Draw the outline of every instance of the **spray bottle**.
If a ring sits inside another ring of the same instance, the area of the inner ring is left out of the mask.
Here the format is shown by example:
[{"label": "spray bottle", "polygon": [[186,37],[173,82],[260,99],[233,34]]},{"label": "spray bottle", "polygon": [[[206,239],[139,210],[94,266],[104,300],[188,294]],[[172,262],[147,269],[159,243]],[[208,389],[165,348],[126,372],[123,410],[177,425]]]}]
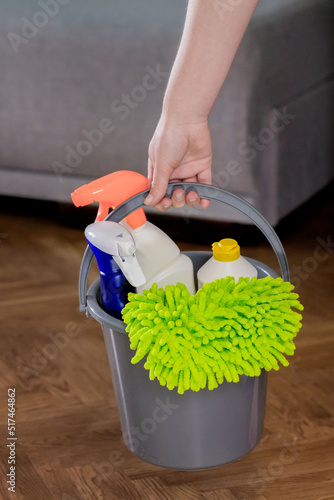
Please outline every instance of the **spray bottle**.
[{"label": "spray bottle", "polygon": [[[173,286],[178,282],[184,283],[191,294],[195,293],[193,265],[191,259],[185,255],[180,253],[178,246],[161,230],[147,220],[143,208],[139,208],[127,217],[121,223],[130,233],[134,240],[138,262],[145,276],[145,283],[136,287],[137,292],[141,293],[144,289],[149,289],[154,282],[160,287],[164,287],[168,284]],[[148,188],[148,179],[139,173],[130,171],[119,171],[107,175],[79,188],[72,193],[72,200],[76,206],[84,206],[94,202],[99,202],[99,209],[96,220],[100,221],[107,216],[110,208],[114,209],[131,197]]]},{"label": "spray bottle", "polygon": [[134,287],[145,283],[145,277],[137,260],[135,253],[135,245],[132,237],[128,230],[119,224],[109,221],[103,221],[90,224],[85,230],[85,234],[87,241],[93,252],[96,258],[100,272],[101,296],[105,310],[117,318],[121,319],[121,312],[127,301],[128,292],[135,292]]},{"label": "spray bottle", "polygon": [[197,274],[198,282],[198,288],[202,287],[204,283],[211,282],[229,276],[234,277],[236,283],[240,277],[248,278],[257,277],[257,269],[248,261],[240,255],[240,247],[235,239],[226,238],[212,244],[213,256],[199,269]]}]

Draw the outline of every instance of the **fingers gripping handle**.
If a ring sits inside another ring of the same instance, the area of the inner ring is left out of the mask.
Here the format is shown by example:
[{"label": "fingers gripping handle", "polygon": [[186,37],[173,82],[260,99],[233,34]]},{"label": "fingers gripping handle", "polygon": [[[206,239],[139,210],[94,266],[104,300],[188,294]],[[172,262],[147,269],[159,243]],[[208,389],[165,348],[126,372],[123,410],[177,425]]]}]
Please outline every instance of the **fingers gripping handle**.
[{"label": "fingers gripping handle", "polygon": [[[249,218],[264,234],[271,245],[275,253],[279,263],[283,280],[290,281],[289,269],[286,255],[282,244],[273,228],[259,212],[246,201],[220,188],[209,185],[198,183],[173,183],[168,186],[166,196],[170,197],[176,188],[181,188],[187,192],[195,191],[200,198],[204,198],[213,201],[217,201],[230,206],[238,210]],[[148,189],[139,193],[128,200],[118,207],[107,216],[105,220],[111,220],[118,223],[135,210],[143,206],[143,203],[150,189]],[[87,246],[82,261],[79,278],[79,291],[80,311],[86,311],[87,300],[86,295],[88,275],[93,257],[93,251]]]}]

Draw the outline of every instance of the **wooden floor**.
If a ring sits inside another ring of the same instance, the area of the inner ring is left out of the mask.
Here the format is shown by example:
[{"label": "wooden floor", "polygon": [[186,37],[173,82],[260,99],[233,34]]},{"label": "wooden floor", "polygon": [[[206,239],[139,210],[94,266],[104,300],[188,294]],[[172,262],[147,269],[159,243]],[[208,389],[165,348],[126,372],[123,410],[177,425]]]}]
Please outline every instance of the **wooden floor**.
[{"label": "wooden floor", "polygon": [[[1,499],[47,500],[136,499],[163,500],[334,500],[334,250],[334,197],[332,188],[326,190],[281,224],[277,230],[286,250],[293,277],[305,308],[303,328],[297,339],[297,351],[289,367],[270,374],[264,437],[256,449],[239,461],[213,470],[194,472],[171,471],[145,463],[128,451],[122,440],[120,425],[101,328],[93,319],[87,319],[77,311],[77,279],[80,262],[85,246],[82,223],[64,223],[68,210],[58,211],[55,205],[27,201],[16,206],[16,200],[0,199],[1,226],[0,231],[0,280],[1,334],[0,339]],[[7,402],[8,387],[16,389],[16,494],[7,490],[8,459]],[[269,246],[249,234],[249,244],[243,247],[243,253],[277,268],[275,257]],[[183,249],[209,249],[209,241],[203,231],[195,237],[200,244],[181,243]],[[229,235],[223,227],[216,227],[216,238],[232,236],[236,229],[233,225]]]}]

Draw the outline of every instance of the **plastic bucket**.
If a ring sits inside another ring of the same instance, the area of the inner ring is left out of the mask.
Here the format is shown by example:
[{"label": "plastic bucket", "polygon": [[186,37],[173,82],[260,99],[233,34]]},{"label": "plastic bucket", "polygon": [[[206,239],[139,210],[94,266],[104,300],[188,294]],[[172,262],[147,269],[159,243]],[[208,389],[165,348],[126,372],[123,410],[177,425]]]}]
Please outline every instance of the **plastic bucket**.
[{"label": "plastic bucket", "polygon": [[[267,374],[264,370],[259,377],[241,376],[239,383],[229,383],[225,381],[214,390],[203,389],[198,392],[186,391],[183,395],[179,395],[176,389],[170,391],[156,380],[149,380],[148,372],[143,366],[145,360],[135,365],[130,364],[135,352],[130,349],[124,322],[109,315],[101,307],[99,278],[91,285],[86,296],[87,278],[93,255],[88,246],[81,267],[79,282],[80,308],[101,323],[110,365],[120,418],[124,441],[129,450],[142,459],[155,465],[171,469],[188,470],[208,469],[221,466],[241,458],[248,453],[259,443],[263,432],[266,396]],[[238,209],[248,216],[266,235],[278,258],[284,280],[289,280],[289,272],[285,252],[274,230],[264,218],[250,205],[243,200],[219,188],[201,184],[185,183],[169,184],[168,195],[177,187],[197,191],[200,197],[223,202]],[[148,189],[132,198],[112,212],[107,218],[117,222],[142,205]],[[211,252],[185,252],[193,261],[195,273],[210,256]],[[248,260],[257,268],[259,277],[271,276],[278,277],[277,273],[269,267],[253,259]]]}]

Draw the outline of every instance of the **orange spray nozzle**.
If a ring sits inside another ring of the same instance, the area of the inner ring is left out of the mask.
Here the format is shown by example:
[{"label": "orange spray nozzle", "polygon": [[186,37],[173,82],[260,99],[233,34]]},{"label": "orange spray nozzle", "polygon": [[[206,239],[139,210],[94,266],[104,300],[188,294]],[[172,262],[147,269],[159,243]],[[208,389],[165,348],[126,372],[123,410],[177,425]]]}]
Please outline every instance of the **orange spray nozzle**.
[{"label": "orange spray nozzle", "polygon": [[[82,186],[74,191],[71,195],[72,200],[75,206],[79,207],[88,205],[94,202],[99,202],[99,208],[96,221],[104,220],[108,214],[110,208],[114,209],[131,197],[148,188],[148,179],[144,176],[136,172],[123,170],[111,173]],[[143,225],[147,221],[143,208],[140,208],[125,218],[126,222],[134,229]]]}]

